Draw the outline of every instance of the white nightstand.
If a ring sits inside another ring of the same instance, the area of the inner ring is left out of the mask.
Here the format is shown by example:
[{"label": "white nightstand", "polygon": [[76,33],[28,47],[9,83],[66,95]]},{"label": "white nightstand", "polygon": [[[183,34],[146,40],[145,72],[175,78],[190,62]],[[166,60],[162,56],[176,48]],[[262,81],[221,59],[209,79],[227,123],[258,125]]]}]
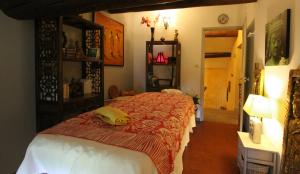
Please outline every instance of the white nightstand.
[{"label": "white nightstand", "polygon": [[277,166],[277,161],[278,151],[267,138],[262,135],[260,144],[257,144],[253,143],[249,136],[249,134],[244,132],[238,132],[238,165],[243,174],[246,174],[247,168],[248,163],[250,163],[269,166],[271,171],[271,172],[268,173],[275,174],[276,174]]}]

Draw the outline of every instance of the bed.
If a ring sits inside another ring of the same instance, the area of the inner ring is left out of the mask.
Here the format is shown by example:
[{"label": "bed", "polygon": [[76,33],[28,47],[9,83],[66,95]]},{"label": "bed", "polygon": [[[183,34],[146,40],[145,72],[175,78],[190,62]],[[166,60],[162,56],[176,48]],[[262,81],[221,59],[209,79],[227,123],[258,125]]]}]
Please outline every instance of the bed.
[{"label": "bed", "polygon": [[95,115],[94,111],[84,113],[63,122],[38,134],[28,146],[25,157],[16,174],[38,174],[42,173],[55,174],[100,174],[116,174],[120,173],[133,174],[177,174],[182,173],[183,168],[182,163],[182,157],[184,149],[189,141],[189,134],[195,125],[194,105],[192,98],[186,95],[178,94],[171,94],[155,92],[149,92],[136,95],[126,100],[121,100],[110,104],[111,106],[119,109],[125,112],[130,116],[131,120],[128,125],[120,126],[113,126],[105,123]]}]

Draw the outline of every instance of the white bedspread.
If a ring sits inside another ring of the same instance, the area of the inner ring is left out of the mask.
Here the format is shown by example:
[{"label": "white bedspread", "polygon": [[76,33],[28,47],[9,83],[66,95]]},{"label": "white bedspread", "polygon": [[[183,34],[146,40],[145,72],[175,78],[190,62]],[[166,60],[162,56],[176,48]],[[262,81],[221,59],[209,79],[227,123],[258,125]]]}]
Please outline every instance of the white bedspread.
[{"label": "white bedspread", "polygon": [[[131,150],[119,147],[103,144],[97,142],[71,137],[59,135],[39,134],[33,140],[29,146],[23,161],[16,174],[39,174],[43,173],[52,174],[157,174],[156,168],[151,159],[144,153]],[[192,128],[195,127],[195,120],[193,115],[190,120],[190,122],[185,131],[182,141],[180,150],[175,159],[175,168],[173,173],[176,174],[182,173],[183,166],[182,165],[182,155],[185,147],[189,141],[189,132],[192,132]]]}]

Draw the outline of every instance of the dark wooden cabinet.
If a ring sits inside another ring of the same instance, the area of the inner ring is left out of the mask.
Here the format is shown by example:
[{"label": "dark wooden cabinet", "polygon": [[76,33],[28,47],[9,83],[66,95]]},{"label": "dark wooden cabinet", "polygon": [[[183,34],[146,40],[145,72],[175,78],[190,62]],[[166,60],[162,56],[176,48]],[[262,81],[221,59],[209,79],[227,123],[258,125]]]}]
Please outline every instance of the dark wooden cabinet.
[{"label": "dark wooden cabinet", "polygon": [[146,91],[159,91],[163,89],[169,88],[180,89],[180,74],[181,52],[181,44],[177,41],[146,41]]},{"label": "dark wooden cabinet", "polygon": [[[77,114],[91,110],[104,104],[104,79],[103,56],[104,49],[103,44],[103,27],[86,20],[78,16],[65,16],[63,17],[48,17],[36,19],[35,24],[35,41],[36,73],[36,118],[37,131],[41,131]],[[64,99],[63,94],[63,88],[65,68],[65,62],[73,62],[78,65],[74,67],[76,71],[80,71],[81,77],[79,78],[91,80],[92,93],[77,97],[71,97],[67,99]],[[63,49],[63,45],[65,37],[63,35],[63,26],[66,25],[75,28],[81,32],[81,43],[82,51],[85,53],[88,48],[97,48],[100,52],[99,59],[93,59],[85,56],[74,58],[64,58]]]}]

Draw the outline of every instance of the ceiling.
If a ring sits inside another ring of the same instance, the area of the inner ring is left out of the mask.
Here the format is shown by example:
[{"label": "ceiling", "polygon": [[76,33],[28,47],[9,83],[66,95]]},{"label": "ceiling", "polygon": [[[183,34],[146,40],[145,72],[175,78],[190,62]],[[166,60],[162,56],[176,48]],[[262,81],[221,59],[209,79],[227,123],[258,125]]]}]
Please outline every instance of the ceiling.
[{"label": "ceiling", "polygon": [[87,12],[96,11],[100,11],[104,10],[110,13],[119,13],[132,12],[147,11],[169,9],[183,8],[194,7],[206,6],[221,5],[238,4],[255,2],[258,0],[5,0],[0,2],[0,9],[6,14],[11,17],[18,19],[32,19],[44,16],[50,16],[73,15]]}]

